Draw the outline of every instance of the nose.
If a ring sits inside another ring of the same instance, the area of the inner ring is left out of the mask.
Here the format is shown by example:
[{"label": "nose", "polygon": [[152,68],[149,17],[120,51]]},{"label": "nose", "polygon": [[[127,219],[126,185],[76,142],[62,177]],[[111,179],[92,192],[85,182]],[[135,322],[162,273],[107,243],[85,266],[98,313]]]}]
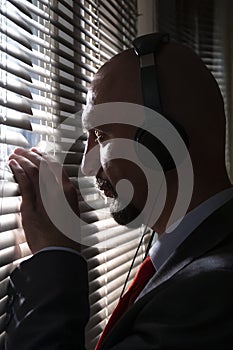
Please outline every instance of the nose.
[{"label": "nose", "polygon": [[87,176],[96,176],[101,167],[99,146],[95,141],[88,137],[83,156],[81,166],[82,173]]}]

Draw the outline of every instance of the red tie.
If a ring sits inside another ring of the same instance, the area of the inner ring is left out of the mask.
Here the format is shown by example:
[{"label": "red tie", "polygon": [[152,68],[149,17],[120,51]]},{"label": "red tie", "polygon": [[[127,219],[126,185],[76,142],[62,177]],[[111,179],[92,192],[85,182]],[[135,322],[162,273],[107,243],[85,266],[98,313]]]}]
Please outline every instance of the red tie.
[{"label": "red tie", "polygon": [[96,346],[95,350],[99,350],[99,348],[103,340],[113,327],[130,305],[133,304],[136,299],[147,283],[154,274],[155,273],[155,269],[153,265],[149,256],[142,262],[134,278],[126,292],[123,296],[119,301],[112,314],[99,340]]}]

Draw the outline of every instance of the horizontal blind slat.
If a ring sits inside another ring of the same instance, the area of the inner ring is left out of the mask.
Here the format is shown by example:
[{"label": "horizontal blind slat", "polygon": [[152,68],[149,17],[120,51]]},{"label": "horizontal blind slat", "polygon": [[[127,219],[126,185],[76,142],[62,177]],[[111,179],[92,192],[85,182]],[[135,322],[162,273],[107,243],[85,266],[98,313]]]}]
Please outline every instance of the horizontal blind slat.
[{"label": "horizontal blind slat", "polygon": [[[11,21],[7,19],[6,18],[6,23],[2,23],[2,24],[0,27],[0,32],[1,32],[11,38],[15,41],[19,43],[27,48],[31,50],[32,48],[30,43],[25,37],[23,34],[23,31],[18,27]],[[1,21],[4,22],[4,20]]]},{"label": "horizontal blind slat", "polygon": [[20,65],[19,63],[14,62],[8,57],[6,61],[4,62],[0,61],[0,68],[9,72],[15,76],[16,76],[25,80],[29,82],[32,82],[31,76],[29,75],[28,71],[21,66]]},{"label": "horizontal blind slat", "polygon": [[6,309],[7,303],[7,298],[8,300],[7,296],[5,297],[4,298],[0,300],[0,315],[4,314]]},{"label": "horizontal blind slat", "polygon": [[[9,248],[15,246],[16,244],[20,244],[25,242],[25,238],[23,229],[21,228],[18,228],[14,229],[6,231],[0,233],[0,245],[1,249]],[[1,255],[1,251],[0,253]]]},{"label": "horizontal blind slat", "polygon": [[0,191],[1,197],[3,197],[18,196],[19,192],[19,188],[18,184],[14,182],[10,182],[5,180],[1,180],[0,183]]},{"label": "horizontal blind slat", "polygon": [[20,252],[18,246],[16,246],[7,248],[1,250],[0,255],[1,260],[0,261],[0,267],[1,267],[10,263],[15,260],[20,258]]},{"label": "horizontal blind slat", "polygon": [[[1,197],[0,200],[0,213],[1,215],[13,213],[19,212],[20,208],[20,200],[16,201],[18,200],[14,197]],[[1,242],[1,237],[0,240]],[[1,243],[0,246],[1,248]]]},{"label": "horizontal blind slat", "polygon": [[[19,219],[18,214],[12,213],[9,214],[1,215],[0,220],[0,233],[4,231],[10,230],[18,228],[19,223]],[[1,251],[0,253],[1,255]]]},{"label": "horizontal blind slat", "polygon": [[7,278],[8,276],[9,278],[9,276],[15,267],[13,263],[11,263],[6,265],[5,265],[1,267],[0,268],[0,282]]},{"label": "horizontal blind slat", "polygon": [[6,314],[4,312],[4,314],[0,316],[0,333],[2,333],[5,329],[6,318]]},{"label": "horizontal blind slat", "polygon": [[10,42],[9,38],[8,41],[7,45],[6,47],[5,43],[0,43],[0,51],[5,52],[13,58],[17,59],[19,61],[23,62],[29,66],[33,66],[32,65],[31,59],[27,56],[29,55],[25,54],[23,50],[13,41]]},{"label": "horizontal blind slat", "polygon": [[7,293],[7,289],[9,281],[9,278],[5,278],[4,280],[0,281],[0,301],[3,297],[4,298]]},{"label": "horizontal blind slat", "polygon": [[31,123],[28,118],[28,115],[20,113],[14,112],[11,113],[13,114],[8,113],[11,115],[4,116],[0,114],[0,124],[4,124],[5,125],[23,129],[24,130],[32,130]]},{"label": "horizontal blind slat", "polygon": [[15,246],[14,246],[7,248],[1,250],[0,255],[0,267],[10,264],[12,262],[27,256],[31,255],[31,251],[29,249],[27,244],[26,243],[22,243],[22,244]]},{"label": "horizontal blind slat", "polygon": [[[14,110],[20,112],[27,114],[32,114],[31,106],[27,100],[12,92],[8,91],[4,92],[3,91],[1,92],[5,95],[4,97],[1,97],[0,95],[0,105]],[[6,89],[1,88],[4,90]],[[6,97],[7,99],[4,98],[6,96]]]},{"label": "horizontal blind slat", "polygon": [[0,349],[4,349],[5,343],[5,332],[2,332],[0,335]]},{"label": "horizontal blind slat", "polygon": [[23,3],[21,0],[20,2],[17,0],[9,0],[9,2],[13,4],[18,10],[26,15],[26,16],[31,17],[31,13]]},{"label": "horizontal blind slat", "polygon": [[6,5],[5,7],[3,6],[0,7],[0,13],[4,15],[20,27],[32,34],[32,32],[30,26],[27,25],[23,19],[21,14],[14,5],[13,5],[8,1],[6,1]]},{"label": "horizontal blind slat", "polygon": [[32,99],[32,96],[30,91],[26,85],[21,81],[8,75],[7,74],[6,77],[4,73],[3,77],[0,71],[0,87],[1,87],[9,91],[13,92],[17,94],[25,97],[29,99]]},{"label": "horizontal blind slat", "polygon": [[10,126],[5,132],[1,130],[1,126],[0,124],[0,129],[1,131],[0,136],[0,143],[10,145],[18,146],[22,147],[27,148],[30,146],[26,138],[21,134],[15,131],[11,130],[10,131]]}]

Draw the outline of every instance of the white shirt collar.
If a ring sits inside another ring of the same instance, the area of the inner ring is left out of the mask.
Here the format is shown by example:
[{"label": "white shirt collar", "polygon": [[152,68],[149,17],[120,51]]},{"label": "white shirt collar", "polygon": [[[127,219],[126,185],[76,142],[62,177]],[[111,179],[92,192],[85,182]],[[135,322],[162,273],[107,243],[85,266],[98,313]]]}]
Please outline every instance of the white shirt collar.
[{"label": "white shirt collar", "polygon": [[233,187],[222,191],[205,201],[198,206],[187,214],[180,223],[173,231],[171,226],[165,233],[161,235],[155,243],[150,250],[149,254],[156,271],[161,267],[174,251],[189,235],[192,232],[209,216],[216,210],[223,205],[228,201],[233,198]]}]

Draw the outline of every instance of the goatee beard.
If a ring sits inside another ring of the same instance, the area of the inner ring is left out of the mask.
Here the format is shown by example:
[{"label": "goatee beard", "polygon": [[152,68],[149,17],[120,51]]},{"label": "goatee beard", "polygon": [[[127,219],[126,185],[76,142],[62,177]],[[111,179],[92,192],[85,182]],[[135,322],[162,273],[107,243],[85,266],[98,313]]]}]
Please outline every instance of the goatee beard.
[{"label": "goatee beard", "polygon": [[113,200],[113,201],[110,206],[110,209],[111,215],[116,222],[121,225],[127,226],[131,228],[136,228],[140,226],[141,224],[142,223],[136,220],[140,213],[140,212],[131,202],[128,204],[125,203],[124,200],[120,199],[118,195],[113,187],[109,181],[100,177],[97,177],[96,182],[97,187],[102,191],[108,192],[108,193]]},{"label": "goatee beard", "polygon": [[116,222],[121,225],[127,226],[131,228],[135,228],[139,227],[140,224],[141,226],[141,222],[137,221],[137,217],[140,215],[140,211],[131,203],[127,204],[129,205],[124,205],[124,203],[117,198],[115,198],[114,202],[111,204],[110,209],[111,215]]}]

